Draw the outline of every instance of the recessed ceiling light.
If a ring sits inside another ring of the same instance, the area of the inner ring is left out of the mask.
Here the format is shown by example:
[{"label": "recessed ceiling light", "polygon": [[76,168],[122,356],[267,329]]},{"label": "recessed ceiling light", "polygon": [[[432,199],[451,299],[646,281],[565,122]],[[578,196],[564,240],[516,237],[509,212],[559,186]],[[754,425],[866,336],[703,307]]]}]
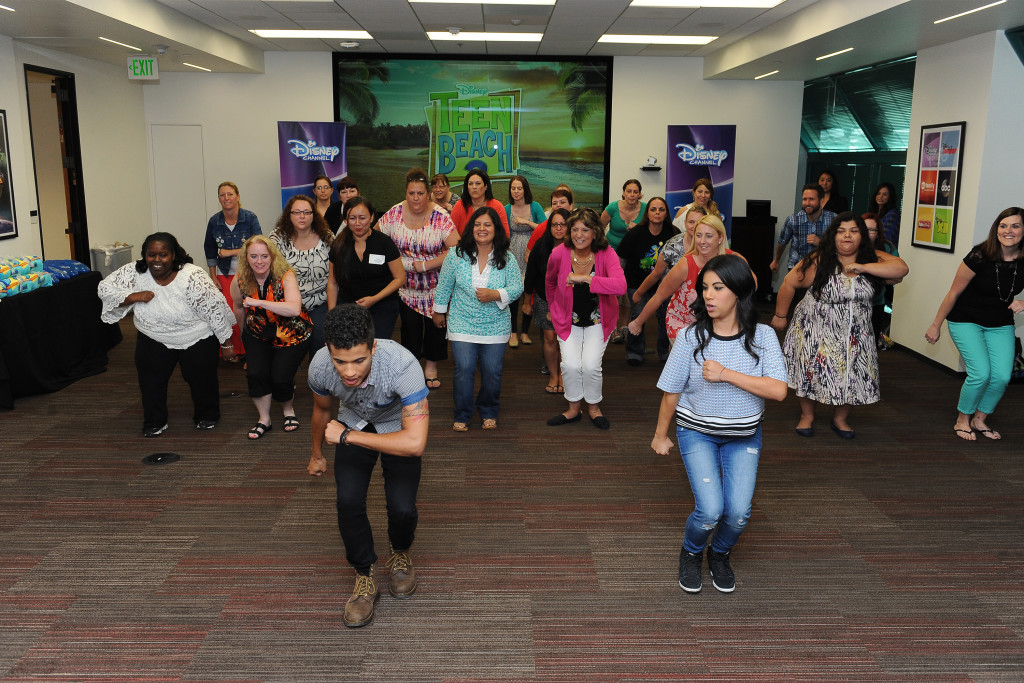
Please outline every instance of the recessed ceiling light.
[{"label": "recessed ceiling light", "polygon": [[754,80],[759,80],[775,74],[779,73],[778,69],[766,73],[755,77],[754,76]]},{"label": "recessed ceiling light", "polygon": [[374,40],[368,32],[359,30],[294,30],[252,29],[249,31],[263,38],[293,38],[316,39],[359,40]]},{"label": "recessed ceiling light", "polygon": [[200,70],[206,72],[211,72],[212,70],[208,68],[200,66],[186,62],[182,62],[183,65],[189,67]]},{"label": "recessed ceiling light", "polygon": [[355,48],[359,46],[359,43],[355,41],[341,41],[339,44],[340,47],[347,49]]},{"label": "recessed ceiling light", "polygon": [[721,8],[772,8],[785,0],[633,0],[631,6],[642,7],[695,8],[708,7]]},{"label": "recessed ceiling light", "polygon": [[598,41],[600,43],[658,44],[659,45],[704,45],[716,39],[719,36],[677,36],[655,35],[637,35],[605,34],[600,37]]},{"label": "recessed ceiling light", "polygon": [[852,51],[855,48],[850,47],[845,49],[835,52],[816,57],[816,61],[822,60]]},{"label": "recessed ceiling light", "polygon": [[114,44],[134,50],[142,52],[141,48],[140,48],[124,43],[101,36],[97,38],[106,42]]},{"label": "recessed ceiling light", "polygon": [[408,0],[408,2],[413,3],[450,4],[468,4],[509,5],[555,5],[556,0]]},{"label": "recessed ceiling light", "polygon": [[1005,0],[1000,0],[987,5],[970,10],[934,21],[933,24],[937,24],[958,18],[980,11],[1003,4],[1007,1]]},{"label": "recessed ceiling light", "polygon": [[543,39],[544,33],[510,33],[488,32],[465,32],[461,31],[454,33],[447,31],[430,31],[426,34],[431,41],[458,41],[462,42],[473,41],[530,42],[538,42]]}]

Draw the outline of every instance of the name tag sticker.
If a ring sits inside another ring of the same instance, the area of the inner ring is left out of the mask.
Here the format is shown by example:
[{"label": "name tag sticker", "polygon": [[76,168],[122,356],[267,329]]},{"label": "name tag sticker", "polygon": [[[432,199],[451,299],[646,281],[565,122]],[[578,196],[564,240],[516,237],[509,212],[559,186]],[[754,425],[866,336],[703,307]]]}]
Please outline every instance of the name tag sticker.
[{"label": "name tag sticker", "polygon": [[382,254],[374,254],[370,253],[368,261],[370,265],[381,265],[385,263],[385,256]]}]

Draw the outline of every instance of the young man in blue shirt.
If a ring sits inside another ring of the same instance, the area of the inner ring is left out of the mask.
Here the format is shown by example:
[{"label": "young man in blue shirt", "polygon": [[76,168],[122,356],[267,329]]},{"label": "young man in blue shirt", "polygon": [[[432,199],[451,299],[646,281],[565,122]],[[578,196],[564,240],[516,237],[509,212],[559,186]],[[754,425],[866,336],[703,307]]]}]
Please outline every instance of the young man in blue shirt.
[{"label": "young man in blue shirt", "polygon": [[[379,592],[373,572],[377,557],[366,509],[366,496],[372,472],[379,457],[384,477],[389,539],[392,553],[386,564],[390,568],[389,593],[398,598],[410,597],[418,586],[409,553],[418,520],[416,498],[429,425],[428,392],[420,364],[412,354],[391,339],[375,339],[372,318],[368,311],[354,304],[339,305],[327,313],[324,323],[325,348],[318,351],[310,364],[307,380],[314,394],[312,453],[307,472],[319,477],[328,467],[321,450],[324,440],[336,446],[334,467],[337,490],[338,525],[346,551],[346,558],[356,571],[355,589],[344,610],[344,624],[349,627],[361,627],[371,622]],[[341,400],[337,419],[331,419],[332,397]]]}]

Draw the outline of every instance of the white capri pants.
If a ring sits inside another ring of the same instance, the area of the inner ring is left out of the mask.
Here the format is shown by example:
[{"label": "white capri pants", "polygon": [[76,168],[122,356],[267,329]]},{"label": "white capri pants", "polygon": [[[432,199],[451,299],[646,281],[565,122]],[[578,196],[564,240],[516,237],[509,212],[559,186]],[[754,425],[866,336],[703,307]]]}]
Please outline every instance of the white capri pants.
[{"label": "white capri pants", "polygon": [[599,404],[602,400],[603,377],[602,363],[607,344],[600,323],[585,327],[572,326],[568,339],[559,341],[561,357],[561,368],[565,398],[571,402],[583,400],[592,405]]}]

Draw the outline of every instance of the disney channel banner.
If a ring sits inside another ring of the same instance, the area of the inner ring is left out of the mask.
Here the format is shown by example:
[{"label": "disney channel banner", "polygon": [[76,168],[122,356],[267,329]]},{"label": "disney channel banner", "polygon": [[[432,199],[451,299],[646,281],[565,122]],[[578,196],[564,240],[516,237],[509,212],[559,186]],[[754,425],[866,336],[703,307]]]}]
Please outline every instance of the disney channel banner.
[{"label": "disney channel banner", "polygon": [[546,206],[551,192],[560,183],[567,183],[573,190],[577,205],[603,206],[608,132],[608,100],[611,90],[611,60],[607,58],[525,59],[399,56],[377,59],[334,53],[335,118],[349,123],[347,157],[350,175],[376,204],[386,207],[405,198],[404,175],[410,168],[421,167],[429,174],[446,173],[453,191],[459,194],[466,172],[477,167],[486,171],[492,182],[493,196],[504,204],[508,201],[508,184],[517,173],[527,177],[535,200]]},{"label": "disney channel banner", "polygon": [[669,125],[667,129],[666,199],[670,208],[670,215],[674,215],[677,210],[693,201],[692,188],[696,181],[703,178],[710,178],[714,189],[713,198],[722,214],[727,233],[731,238],[731,227],[735,157],[736,125]]},{"label": "disney channel banner", "polygon": [[312,198],[315,177],[325,175],[331,179],[332,185],[347,175],[346,153],[346,124],[342,122],[308,122],[278,121],[278,129],[282,208],[293,195],[303,194]]}]

